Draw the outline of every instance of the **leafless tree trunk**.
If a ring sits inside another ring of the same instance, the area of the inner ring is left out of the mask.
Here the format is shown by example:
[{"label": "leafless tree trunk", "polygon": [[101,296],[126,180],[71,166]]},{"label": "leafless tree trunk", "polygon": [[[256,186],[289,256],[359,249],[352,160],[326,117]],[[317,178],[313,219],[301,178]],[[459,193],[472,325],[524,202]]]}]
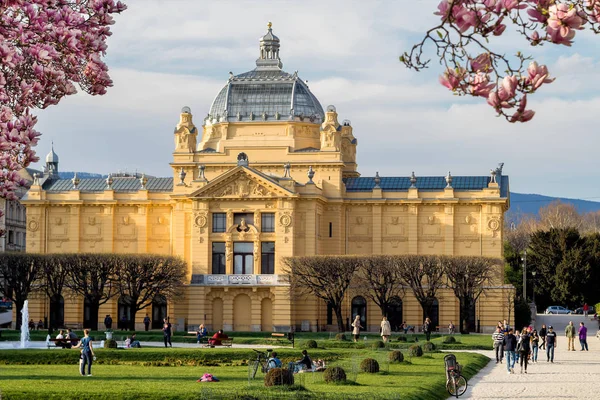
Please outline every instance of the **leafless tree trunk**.
[{"label": "leafless tree trunk", "polygon": [[393,297],[398,296],[404,293],[403,281],[394,256],[387,256],[375,255],[373,256],[366,256],[361,258],[361,267],[358,276],[358,286],[364,294],[371,299],[379,306],[382,316],[386,316]]},{"label": "leafless tree trunk", "polygon": [[21,312],[25,302],[28,298],[29,294],[35,289],[35,282],[39,279],[42,268],[42,256],[36,254],[22,253],[0,253],[0,278],[3,282],[3,295],[15,303],[16,309],[16,328],[19,329],[22,323],[28,324],[28,321],[22,321],[22,316]]},{"label": "leafless tree trunk", "polygon": [[313,256],[311,257],[292,257],[284,259],[286,266],[285,273],[289,274],[290,280],[290,290],[313,295],[323,300],[332,307],[337,319],[339,333],[345,331],[342,313],[342,304],[345,294],[359,267],[361,262],[359,257],[351,256]]}]

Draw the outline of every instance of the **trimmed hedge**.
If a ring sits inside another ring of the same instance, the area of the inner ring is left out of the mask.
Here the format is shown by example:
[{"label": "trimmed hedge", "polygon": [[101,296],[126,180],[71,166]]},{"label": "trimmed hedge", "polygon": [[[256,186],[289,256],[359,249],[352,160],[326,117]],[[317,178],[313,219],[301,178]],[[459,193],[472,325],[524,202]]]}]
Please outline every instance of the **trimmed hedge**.
[{"label": "trimmed hedge", "polygon": [[403,335],[402,335],[398,337],[398,341],[403,342],[407,342],[407,337]]},{"label": "trimmed hedge", "polygon": [[113,339],[106,339],[104,343],[104,348],[107,349],[117,349],[117,341],[116,341]]},{"label": "trimmed hedge", "polygon": [[404,357],[402,352],[398,350],[396,350],[391,352],[390,352],[388,356],[390,362],[400,362],[404,361]]},{"label": "trimmed hedge", "polygon": [[335,340],[342,341],[346,341],[347,339],[345,335],[345,334],[342,333],[338,333],[337,335],[336,333]]},{"label": "trimmed hedge", "polygon": [[385,343],[382,341],[377,341],[373,343],[372,344],[372,348],[373,350],[377,350],[380,349],[385,348]]},{"label": "trimmed hedge", "polygon": [[291,374],[289,370],[284,368],[271,368],[267,373],[265,377],[264,382],[265,386],[269,387],[273,386],[292,385],[294,384],[294,378],[293,374]]},{"label": "trimmed hedge", "polygon": [[329,367],[325,369],[323,376],[326,383],[337,382],[345,382],[347,378],[344,369],[340,367]]},{"label": "trimmed hedge", "polygon": [[442,343],[447,344],[453,344],[457,342],[455,338],[452,336],[447,336],[443,339]]},{"label": "trimmed hedge", "polygon": [[318,345],[316,341],[314,340],[309,340],[305,342],[305,347],[309,348],[314,349],[318,348]]},{"label": "trimmed hedge", "polygon": [[421,357],[423,354],[423,349],[418,345],[416,344],[409,347],[409,355],[412,357]]},{"label": "trimmed hedge", "polygon": [[429,352],[435,351],[436,347],[434,343],[427,341],[429,342],[425,342],[422,347],[424,351]]},{"label": "trimmed hedge", "polygon": [[371,373],[375,373],[379,372],[379,366],[378,362],[374,359],[370,358],[367,358],[362,361],[360,365],[360,369],[364,372]]}]

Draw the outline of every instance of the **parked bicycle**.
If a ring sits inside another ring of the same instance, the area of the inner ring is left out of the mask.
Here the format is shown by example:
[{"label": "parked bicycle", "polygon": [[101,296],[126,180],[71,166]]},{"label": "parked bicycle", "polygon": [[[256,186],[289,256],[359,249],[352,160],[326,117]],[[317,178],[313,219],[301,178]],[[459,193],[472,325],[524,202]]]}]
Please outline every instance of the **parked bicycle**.
[{"label": "parked bicycle", "polygon": [[260,371],[265,374],[272,368],[275,366],[272,362],[269,362],[270,354],[272,350],[267,348],[265,352],[259,350],[253,349],[256,354],[256,358],[251,364],[250,370],[251,378],[254,379],[260,367]]},{"label": "parked bicycle", "polygon": [[444,359],[446,370],[446,377],[447,379],[446,388],[449,394],[457,398],[462,395],[466,392],[468,386],[467,381],[461,374],[461,369],[460,365],[453,354],[449,354],[444,357]]}]

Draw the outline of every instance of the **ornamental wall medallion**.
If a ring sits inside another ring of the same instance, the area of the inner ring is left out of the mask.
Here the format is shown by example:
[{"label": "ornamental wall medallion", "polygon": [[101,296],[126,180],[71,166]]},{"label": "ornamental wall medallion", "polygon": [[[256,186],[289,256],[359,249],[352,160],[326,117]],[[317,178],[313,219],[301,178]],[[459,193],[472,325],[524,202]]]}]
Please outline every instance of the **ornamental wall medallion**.
[{"label": "ornamental wall medallion", "polygon": [[28,229],[32,232],[36,232],[39,228],[39,222],[35,219],[31,219],[28,224]]},{"label": "ornamental wall medallion", "polygon": [[200,213],[202,214],[197,214],[194,219],[194,223],[195,227],[200,228],[204,228],[207,224],[207,214],[205,213]]},{"label": "ornamental wall medallion", "polygon": [[292,222],[292,218],[290,214],[289,213],[285,213],[281,215],[279,221],[281,226],[286,227],[286,228],[290,226]]},{"label": "ornamental wall medallion", "polygon": [[493,218],[488,221],[488,226],[490,230],[494,231],[498,231],[500,227],[500,222],[498,218]]}]

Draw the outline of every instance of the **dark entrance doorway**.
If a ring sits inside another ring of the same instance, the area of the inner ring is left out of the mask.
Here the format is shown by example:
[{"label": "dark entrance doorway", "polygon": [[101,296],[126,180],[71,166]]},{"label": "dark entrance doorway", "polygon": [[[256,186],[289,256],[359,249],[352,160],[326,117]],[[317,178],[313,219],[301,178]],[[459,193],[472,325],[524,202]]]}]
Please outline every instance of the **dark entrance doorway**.
[{"label": "dark entrance doorway", "polygon": [[87,297],[84,299],[83,314],[83,327],[91,327],[92,325],[92,310],[91,303]]},{"label": "dark entrance doorway", "polygon": [[[439,303],[437,299],[434,299],[431,308],[429,317],[431,321],[431,329],[434,333],[436,331],[436,327],[439,326]],[[424,309],[423,311],[423,321],[424,321],[426,317],[426,313]]]},{"label": "dark entrance doorway", "polygon": [[117,322],[118,329],[125,330],[130,329],[131,315],[131,299],[127,296],[121,296],[118,300],[118,324]]},{"label": "dark entrance doorway", "polygon": [[361,327],[362,325],[366,331],[368,329],[367,322],[367,303],[363,296],[357,296],[352,299],[351,317],[351,321],[353,321],[356,315],[360,315]]},{"label": "dark entrance doorway", "polygon": [[64,300],[63,296],[59,295],[53,295],[50,299],[49,326],[53,330],[64,326]]},{"label": "dark entrance doorway", "polygon": [[165,296],[156,296],[153,301],[152,306],[152,329],[162,329],[164,319],[167,318],[167,302]]},{"label": "dark entrance doorway", "polygon": [[403,322],[403,308],[402,300],[397,296],[395,296],[390,299],[386,315],[391,326],[392,331],[399,331],[401,326]]}]

